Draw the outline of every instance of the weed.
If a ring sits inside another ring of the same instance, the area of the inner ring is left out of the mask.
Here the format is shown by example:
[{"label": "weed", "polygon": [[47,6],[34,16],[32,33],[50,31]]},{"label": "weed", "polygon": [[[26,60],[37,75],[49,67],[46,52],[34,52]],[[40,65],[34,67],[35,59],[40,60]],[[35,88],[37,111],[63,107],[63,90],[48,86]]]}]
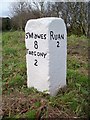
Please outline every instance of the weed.
[{"label": "weed", "polygon": [[26,113],[26,117],[32,120],[35,120],[36,114],[36,110],[31,110]]}]

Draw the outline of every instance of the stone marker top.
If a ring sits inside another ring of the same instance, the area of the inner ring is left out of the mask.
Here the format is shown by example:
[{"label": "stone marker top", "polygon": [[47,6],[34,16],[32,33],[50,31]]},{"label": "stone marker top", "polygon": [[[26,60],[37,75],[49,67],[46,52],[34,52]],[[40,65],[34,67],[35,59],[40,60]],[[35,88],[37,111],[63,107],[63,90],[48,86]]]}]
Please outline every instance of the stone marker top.
[{"label": "stone marker top", "polygon": [[[55,17],[44,17],[46,18],[41,18],[28,20],[26,25],[25,30],[26,30],[29,25],[29,22],[31,27],[31,22],[33,27],[35,26],[35,28],[37,23],[41,22],[40,23],[40,26],[42,24],[43,25],[47,25],[47,26],[54,21],[58,21],[58,20],[63,22],[65,21],[61,18]],[[35,24],[35,23],[36,23],[36,24]]]}]

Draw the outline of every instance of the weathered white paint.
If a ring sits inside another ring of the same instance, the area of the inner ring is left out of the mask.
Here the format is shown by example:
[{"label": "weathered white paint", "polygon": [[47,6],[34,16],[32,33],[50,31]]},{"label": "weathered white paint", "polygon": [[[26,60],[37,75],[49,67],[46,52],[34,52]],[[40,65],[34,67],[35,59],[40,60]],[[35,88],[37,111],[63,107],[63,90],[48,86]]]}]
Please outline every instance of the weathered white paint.
[{"label": "weathered white paint", "polygon": [[[25,28],[25,43],[27,51],[26,57],[27,67],[27,86],[36,88],[39,91],[45,91],[51,95],[53,96],[57,94],[58,90],[66,85],[66,70],[67,62],[66,64],[67,58],[67,36],[66,27],[64,22],[61,18],[51,17],[46,17],[48,18],[33,19],[28,21]],[[38,38],[37,36],[38,34]]]}]

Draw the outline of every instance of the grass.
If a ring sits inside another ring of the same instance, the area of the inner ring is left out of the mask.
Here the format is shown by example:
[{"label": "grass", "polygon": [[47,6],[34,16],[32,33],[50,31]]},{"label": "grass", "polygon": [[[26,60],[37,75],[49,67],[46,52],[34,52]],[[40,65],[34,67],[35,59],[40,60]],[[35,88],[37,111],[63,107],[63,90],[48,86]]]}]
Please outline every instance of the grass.
[{"label": "grass", "polygon": [[84,118],[89,116],[90,115],[89,110],[89,89],[88,84],[89,86],[88,79],[88,40],[85,36],[81,36],[79,37],[75,35],[72,35],[68,37],[68,46],[67,67],[67,87],[62,89],[61,88],[57,95],[58,96],[52,97],[47,94],[39,92],[35,89],[33,88],[29,88],[28,90],[26,83],[27,81],[26,70],[25,51],[26,53],[24,38],[24,32],[16,31],[14,32],[3,32],[2,35],[2,53],[3,57],[2,66],[2,85],[3,93],[2,97],[4,105],[2,111],[3,109],[3,117],[6,118],[27,118],[25,117],[34,119],[37,118],[37,119],[44,118],[55,118],[59,117],[64,118],[84,117]]}]

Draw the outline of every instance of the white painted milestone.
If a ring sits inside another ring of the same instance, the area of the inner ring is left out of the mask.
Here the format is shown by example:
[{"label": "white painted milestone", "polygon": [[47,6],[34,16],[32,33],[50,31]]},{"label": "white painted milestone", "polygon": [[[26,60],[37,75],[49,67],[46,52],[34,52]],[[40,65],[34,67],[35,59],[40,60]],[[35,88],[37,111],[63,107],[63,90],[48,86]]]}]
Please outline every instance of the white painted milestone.
[{"label": "white painted milestone", "polygon": [[25,29],[25,43],[27,52],[26,53],[27,72],[27,86],[29,87],[33,87],[37,89],[39,91],[48,93],[53,96],[56,95],[60,88],[66,86],[66,80],[67,56],[67,36],[66,27],[64,22],[63,19],[54,17],[48,17],[46,18],[34,19],[27,21],[27,23]]}]

